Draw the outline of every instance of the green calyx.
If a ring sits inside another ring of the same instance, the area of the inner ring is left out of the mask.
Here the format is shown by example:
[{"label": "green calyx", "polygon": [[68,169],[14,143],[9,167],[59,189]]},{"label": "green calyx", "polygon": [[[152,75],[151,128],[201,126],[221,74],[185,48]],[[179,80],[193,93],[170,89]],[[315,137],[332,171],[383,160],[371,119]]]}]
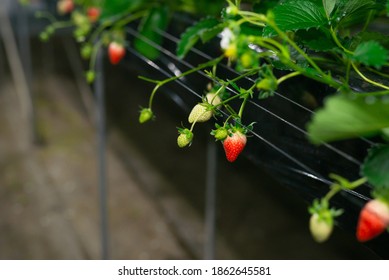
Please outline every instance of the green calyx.
[{"label": "green calyx", "polygon": [[373,191],[372,192],[372,197],[381,201],[388,205],[389,205],[389,189],[385,187],[375,187]]},{"label": "green calyx", "polygon": [[313,215],[317,213],[319,220],[326,222],[327,224],[332,226],[334,223],[334,218],[338,217],[339,216],[343,213],[342,209],[329,208],[329,204],[328,200],[324,199],[319,200],[315,199],[311,207],[309,207],[309,213]]},{"label": "green calyx", "polygon": [[267,77],[268,78],[261,79],[256,85],[257,89],[261,90],[270,91],[275,91],[277,88],[277,81],[275,79]]},{"label": "green calyx", "polygon": [[228,135],[228,128],[225,126],[219,126],[217,123],[216,125],[216,129],[211,131],[211,135],[213,135],[217,141],[218,140],[223,141]]},{"label": "green calyx", "polygon": [[228,129],[229,134],[236,133],[234,132],[239,132],[245,135],[247,135],[251,130],[252,132],[255,122],[253,122],[246,126],[242,124],[241,120],[239,117],[235,117],[237,118],[234,118],[234,125],[230,125],[227,127]]}]

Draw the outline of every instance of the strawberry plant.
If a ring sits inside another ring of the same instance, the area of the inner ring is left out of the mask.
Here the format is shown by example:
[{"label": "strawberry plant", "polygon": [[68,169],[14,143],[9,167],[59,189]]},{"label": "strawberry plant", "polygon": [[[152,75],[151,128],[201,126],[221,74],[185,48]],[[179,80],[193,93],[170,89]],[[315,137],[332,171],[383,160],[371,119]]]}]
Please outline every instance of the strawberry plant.
[{"label": "strawberry plant", "polygon": [[[111,64],[116,64],[124,58],[125,46],[132,45],[139,53],[152,60],[158,59],[163,38],[161,32],[167,29],[174,13],[190,13],[202,18],[184,31],[181,35],[176,50],[176,56],[183,60],[192,49],[200,43],[219,42],[220,55],[187,71],[162,80],[140,77],[144,81],[154,84],[148,103],[140,112],[139,123],[145,123],[155,118],[153,103],[158,90],[164,85],[200,71],[211,80],[201,101],[194,105],[188,117],[189,128],[179,127],[177,143],[179,147],[187,147],[194,142],[194,129],[196,124],[213,120],[216,127],[211,133],[217,140],[221,141],[228,161],[233,162],[243,150],[247,141],[246,134],[250,136],[253,124],[245,119],[245,107],[250,100],[272,98],[282,83],[300,76],[326,86],[331,92],[306,126],[308,139],[315,145],[361,137],[374,137],[382,143],[372,146],[360,168],[361,178],[354,178],[350,181],[338,175],[331,174],[332,184],[327,195],[314,201],[309,210],[311,214],[310,228],[315,240],[322,242],[328,239],[338,216],[342,213],[342,209],[330,208],[331,198],[341,191],[351,190],[368,183],[372,188],[371,194],[374,199],[363,208],[357,231],[357,240],[366,241],[376,236],[388,226],[387,217],[378,223],[377,217],[385,217],[389,201],[389,81],[389,37],[385,34],[388,30],[377,29],[377,21],[382,26],[388,23],[389,3],[385,0],[332,0],[206,1],[178,1],[114,0],[110,1],[88,0],[59,0],[58,11],[61,15],[71,13],[68,20],[58,21],[50,14],[42,12],[37,16],[47,18],[51,22],[41,34],[41,39],[46,40],[59,28],[73,26],[75,39],[80,43],[82,56],[91,61],[85,75],[89,83],[95,79],[94,69],[97,50],[107,46]],[[227,79],[218,75],[218,66],[224,62],[236,69],[236,77]],[[124,30],[129,23],[138,24],[138,36],[131,42],[126,39]],[[240,86],[241,80],[250,80],[250,85]],[[373,201],[378,201],[383,205],[374,208],[378,203]]]}]

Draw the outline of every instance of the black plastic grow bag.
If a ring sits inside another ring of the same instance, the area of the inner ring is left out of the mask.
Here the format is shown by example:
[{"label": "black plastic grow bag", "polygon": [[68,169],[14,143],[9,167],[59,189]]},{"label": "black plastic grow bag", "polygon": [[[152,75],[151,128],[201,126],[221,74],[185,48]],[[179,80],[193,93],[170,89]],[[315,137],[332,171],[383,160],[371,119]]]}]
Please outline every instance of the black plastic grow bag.
[{"label": "black plastic grow bag", "polygon": [[[250,102],[246,108],[243,119],[246,124],[256,122],[254,129],[243,154],[252,164],[265,170],[274,178],[284,186],[300,196],[308,203],[325,195],[328,191],[331,181],[328,176],[331,172],[352,180],[360,179],[359,169],[360,165],[367,153],[368,148],[375,144],[380,139],[355,139],[316,146],[309,142],[305,126],[312,117],[314,110],[322,105],[325,97],[334,93],[332,89],[304,78],[297,78],[283,84],[273,97]],[[200,46],[189,53],[185,61],[181,61],[174,55],[178,36],[188,24],[179,18],[173,25],[174,29],[166,33],[162,31],[164,42],[162,46],[154,46],[161,50],[161,56],[155,61],[150,61],[135,50],[130,48],[132,66],[136,65],[139,74],[163,79],[177,71],[183,72],[211,58],[219,55],[218,41],[204,46]],[[361,207],[370,199],[371,186],[364,185],[353,191],[343,191],[332,199],[331,203],[334,207],[344,209],[344,214],[337,218],[337,225],[350,234],[350,238],[354,238],[358,218]],[[204,87],[209,81],[201,72],[185,77],[169,88],[169,97],[181,108],[188,112],[193,105],[200,100]],[[389,258],[389,250],[388,234],[385,233],[379,237],[361,246],[366,246],[373,250],[379,257]],[[225,65],[218,68],[218,75],[227,78],[237,77],[234,69]],[[136,30],[129,26],[128,33],[130,41],[139,36]],[[242,83],[251,84],[248,79]]]}]

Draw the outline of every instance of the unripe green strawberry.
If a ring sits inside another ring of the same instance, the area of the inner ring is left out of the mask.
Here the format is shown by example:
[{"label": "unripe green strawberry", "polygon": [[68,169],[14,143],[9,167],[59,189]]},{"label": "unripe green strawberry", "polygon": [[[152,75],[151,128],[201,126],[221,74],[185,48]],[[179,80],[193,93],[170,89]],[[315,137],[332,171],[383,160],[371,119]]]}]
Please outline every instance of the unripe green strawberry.
[{"label": "unripe green strawberry", "polygon": [[193,137],[193,132],[186,128],[184,129],[179,129],[179,135],[177,139],[177,143],[180,148],[186,147],[187,146],[191,144]]},{"label": "unripe green strawberry", "polygon": [[93,45],[89,43],[87,43],[83,45],[81,49],[81,55],[83,59],[89,59],[91,56],[93,49]]},{"label": "unripe green strawberry", "polygon": [[39,36],[40,40],[43,42],[47,42],[49,39],[49,34],[46,32],[44,31],[40,33]]},{"label": "unripe green strawberry", "polygon": [[215,93],[209,93],[206,95],[206,99],[208,103],[214,106],[218,106],[222,101],[220,97]]},{"label": "unripe green strawberry", "polygon": [[89,21],[86,15],[77,11],[74,11],[72,14],[72,19],[75,25],[78,26],[89,25]]},{"label": "unripe green strawberry", "polygon": [[93,70],[90,70],[86,72],[86,79],[89,84],[93,83],[95,79],[96,74],[95,73]]},{"label": "unripe green strawberry", "polygon": [[224,127],[219,127],[215,130],[212,130],[211,134],[215,137],[216,140],[221,140],[221,141],[225,139],[228,135],[228,130]]},{"label": "unripe green strawberry", "polygon": [[276,90],[277,88],[277,84],[276,80],[268,77],[263,79],[256,84],[257,89],[261,90],[265,90],[267,91],[272,90]]},{"label": "unripe green strawberry", "polygon": [[327,240],[330,236],[333,230],[333,219],[330,212],[326,215],[322,216],[317,213],[311,214],[309,226],[311,234],[313,238],[316,242],[321,243]]},{"label": "unripe green strawberry", "polygon": [[309,211],[311,214],[309,225],[310,231],[312,236],[315,241],[320,243],[326,241],[330,236],[333,230],[334,222],[335,218],[343,213],[343,209],[330,208],[328,197],[325,197],[321,199],[315,199],[311,207],[309,207]]},{"label": "unripe green strawberry", "polygon": [[188,118],[189,123],[198,122],[205,122],[209,120],[212,116],[212,111],[208,109],[209,104],[205,103],[200,103],[196,105],[195,105],[190,114]]},{"label": "unripe green strawberry", "polygon": [[239,58],[240,65],[241,65],[243,69],[247,69],[257,67],[259,62],[259,60],[256,56],[256,53],[252,51],[247,51],[243,53]]},{"label": "unripe green strawberry", "polygon": [[226,8],[226,13],[229,15],[234,16],[238,14],[239,10],[236,6],[232,6],[232,5]]},{"label": "unripe green strawberry", "polygon": [[46,27],[46,31],[48,35],[50,35],[54,34],[55,30],[54,26],[50,25]]},{"label": "unripe green strawberry", "polygon": [[143,108],[140,113],[139,117],[139,121],[141,124],[146,122],[153,118],[153,113],[150,108]]}]

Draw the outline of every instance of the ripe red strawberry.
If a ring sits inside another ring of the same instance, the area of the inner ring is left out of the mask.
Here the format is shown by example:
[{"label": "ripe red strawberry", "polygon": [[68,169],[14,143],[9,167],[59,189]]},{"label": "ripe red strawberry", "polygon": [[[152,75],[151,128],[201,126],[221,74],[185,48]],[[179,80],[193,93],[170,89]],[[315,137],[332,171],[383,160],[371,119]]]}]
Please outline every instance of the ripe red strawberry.
[{"label": "ripe red strawberry", "polygon": [[382,201],[377,199],[373,199],[368,202],[361,210],[357,227],[356,238],[357,236],[358,241],[363,242],[373,239],[379,235],[388,227],[389,223],[389,205]]},{"label": "ripe red strawberry", "polygon": [[91,23],[92,23],[96,22],[99,18],[101,13],[101,10],[97,7],[90,7],[87,9],[87,13],[86,13],[88,18]]},{"label": "ripe red strawberry", "polygon": [[126,50],[125,49],[123,45],[117,42],[114,41],[110,43],[108,49],[109,61],[110,59],[111,64],[115,65],[119,63],[125,55]]},{"label": "ripe red strawberry", "polygon": [[223,145],[225,151],[226,157],[229,162],[234,162],[243,150],[246,144],[247,140],[246,135],[239,131],[235,131],[224,140]]},{"label": "ripe red strawberry", "polygon": [[72,12],[75,6],[73,0],[61,0],[57,2],[57,10],[59,14],[64,15],[69,13]]}]

